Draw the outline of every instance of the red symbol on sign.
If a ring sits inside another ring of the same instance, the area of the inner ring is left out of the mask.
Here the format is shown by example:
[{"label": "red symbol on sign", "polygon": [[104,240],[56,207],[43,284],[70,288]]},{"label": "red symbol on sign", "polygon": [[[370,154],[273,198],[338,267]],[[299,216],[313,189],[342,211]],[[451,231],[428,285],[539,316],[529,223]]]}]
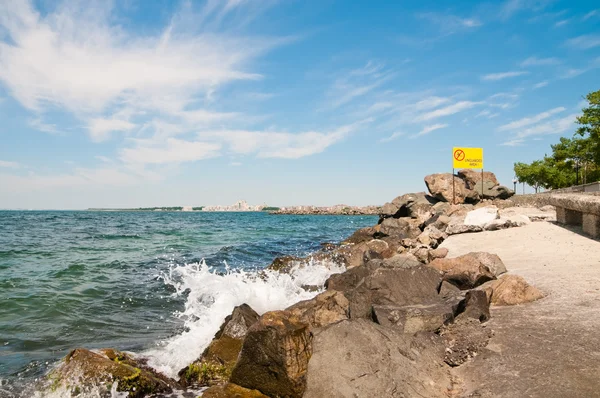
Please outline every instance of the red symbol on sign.
[{"label": "red symbol on sign", "polygon": [[465,154],[463,150],[462,150],[459,149],[454,152],[454,157],[457,161],[461,161],[464,160],[465,156]]}]

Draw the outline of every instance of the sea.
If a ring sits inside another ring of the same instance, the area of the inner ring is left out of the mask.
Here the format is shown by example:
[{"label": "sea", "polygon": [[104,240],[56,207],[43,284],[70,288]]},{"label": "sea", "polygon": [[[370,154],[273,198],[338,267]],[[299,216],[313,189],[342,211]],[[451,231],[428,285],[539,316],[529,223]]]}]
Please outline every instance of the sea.
[{"label": "sea", "polygon": [[294,269],[290,274],[263,271],[275,257],[285,255],[303,256],[320,249],[323,242],[340,242],[358,229],[376,223],[376,216],[271,215],[263,212],[4,211],[0,211],[0,398],[45,396],[37,389],[45,375],[73,348],[82,347],[92,349],[111,347],[145,357],[154,368],[172,377],[182,368],[196,359],[210,342],[224,319],[236,305],[247,303],[259,313],[285,308],[296,302],[314,297],[319,291],[306,291],[302,285],[322,285],[331,274],[345,271],[340,265],[315,263],[308,267]]}]

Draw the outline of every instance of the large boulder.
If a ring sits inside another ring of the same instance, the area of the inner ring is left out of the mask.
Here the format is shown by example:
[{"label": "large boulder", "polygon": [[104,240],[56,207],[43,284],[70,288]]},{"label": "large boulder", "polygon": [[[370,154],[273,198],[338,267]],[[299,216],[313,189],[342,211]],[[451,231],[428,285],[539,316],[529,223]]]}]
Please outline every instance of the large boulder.
[{"label": "large boulder", "polygon": [[378,231],[373,227],[366,227],[357,230],[349,237],[342,242],[344,244],[356,244],[368,241],[373,239],[373,235]]},{"label": "large boulder", "polygon": [[466,254],[466,256],[470,256],[475,258],[487,268],[491,271],[493,275],[497,277],[507,272],[506,267],[498,255],[492,253],[486,252],[471,252]]},{"label": "large boulder", "polygon": [[228,377],[232,370],[237,360],[242,347],[243,342],[249,328],[258,321],[259,315],[248,304],[243,304],[234,308],[231,315],[227,316],[220,328],[211,342],[201,355],[200,359],[181,370],[178,374],[180,378],[179,382],[183,387],[192,386],[203,386],[212,384],[216,382],[220,382]]},{"label": "large boulder", "polygon": [[117,383],[116,390],[122,392],[127,392],[129,397],[143,397],[150,394],[165,393],[171,393],[173,388],[178,386],[176,382],[156,372],[131,356],[125,353],[110,349],[105,349],[94,352],[80,347],[71,351],[57,367],[49,373],[48,378],[52,383],[51,388],[55,390],[60,389],[73,396],[81,394],[85,396],[100,393],[110,393],[114,383]]},{"label": "large boulder", "polygon": [[433,197],[444,202],[457,203],[474,203],[479,200],[479,196],[476,191],[474,191],[468,188],[464,180],[449,173],[441,173],[437,174],[432,174],[425,177],[425,182],[429,191]]},{"label": "large boulder", "polygon": [[308,383],[304,398],[341,397],[387,397],[400,396],[408,398],[437,397],[446,397],[451,384],[450,375],[443,365],[444,347],[440,338],[434,334],[419,334],[415,336],[382,326],[367,320],[351,320],[338,323],[314,332],[314,351],[308,369]]},{"label": "large boulder", "polygon": [[435,259],[427,265],[443,273],[443,279],[452,283],[462,289],[468,289],[476,287],[490,280],[496,279],[496,275],[483,263],[475,256],[467,254],[456,258],[441,258]]},{"label": "large boulder", "polygon": [[[436,332],[444,325],[454,321],[454,312],[451,305],[440,301],[439,303],[424,305],[399,306],[383,305],[373,305],[373,320],[383,326],[394,328],[404,333],[414,334],[418,332]],[[485,292],[481,292],[485,298]]]},{"label": "large boulder", "polygon": [[321,293],[312,299],[299,302],[286,309],[303,322],[307,323],[313,328],[326,326],[349,318],[349,302],[343,293],[333,290]]},{"label": "large boulder", "polygon": [[387,305],[396,305],[401,306],[419,304],[429,304],[437,301],[438,288],[442,280],[441,274],[437,271],[424,265],[405,267],[401,266],[382,266],[382,261],[377,262],[370,262],[364,265],[347,271],[341,274],[332,275],[326,282],[327,290],[336,290],[342,292],[349,301],[349,312],[350,318],[370,318],[372,314],[372,304]]},{"label": "large boulder", "polygon": [[457,172],[460,178],[464,180],[468,188],[477,192],[480,197],[484,199],[507,199],[514,195],[514,192],[508,188],[500,185],[494,173],[490,172],[483,172],[471,169],[464,169]]},{"label": "large boulder", "polygon": [[312,336],[307,323],[301,321],[298,317],[287,311],[275,311],[266,313],[249,329],[236,365],[231,375],[230,382],[252,390],[258,390],[265,395],[277,397],[302,397],[305,391],[307,366],[312,354]]},{"label": "large boulder", "polygon": [[480,208],[468,212],[464,220],[464,225],[472,225],[482,227],[498,218],[498,208],[495,206],[488,206]]},{"label": "large boulder", "polygon": [[461,314],[462,317],[467,317],[477,319],[481,322],[489,321],[490,315],[489,307],[490,305],[486,293],[480,290],[471,290],[466,293],[464,300],[460,302],[458,310]]},{"label": "large boulder", "polygon": [[373,235],[376,237],[382,237],[391,236],[398,239],[411,238],[416,238],[421,232],[418,223],[409,218],[386,218],[382,223],[377,226],[378,231]]},{"label": "large boulder", "polygon": [[489,299],[492,305],[499,306],[507,306],[528,303],[544,297],[544,294],[538,289],[530,285],[523,277],[516,275],[506,275],[490,284],[490,288],[491,292],[488,291]]}]

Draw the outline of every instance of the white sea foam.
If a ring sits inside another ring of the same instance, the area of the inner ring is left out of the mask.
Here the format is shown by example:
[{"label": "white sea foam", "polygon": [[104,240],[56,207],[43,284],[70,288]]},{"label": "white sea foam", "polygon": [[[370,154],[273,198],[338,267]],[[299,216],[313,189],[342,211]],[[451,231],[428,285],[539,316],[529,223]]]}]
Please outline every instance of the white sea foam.
[{"label": "white sea foam", "polygon": [[[203,262],[173,267],[167,275],[162,275],[164,282],[175,287],[177,295],[188,294],[184,311],[178,314],[185,322],[186,331],[162,343],[156,348],[150,350],[143,354],[149,357],[149,365],[172,377],[176,377],[178,371],[199,357],[203,350],[210,342],[226,316],[230,314],[235,306],[245,303],[249,305],[260,314],[268,311],[283,309],[299,301],[309,299],[317,295],[330,275],[345,271],[344,267],[333,263],[315,262],[305,266],[295,266],[289,274],[283,274],[275,271],[249,272],[227,269],[225,274],[218,274]],[[315,292],[309,292],[301,287],[306,285],[319,286],[320,290]]]}]

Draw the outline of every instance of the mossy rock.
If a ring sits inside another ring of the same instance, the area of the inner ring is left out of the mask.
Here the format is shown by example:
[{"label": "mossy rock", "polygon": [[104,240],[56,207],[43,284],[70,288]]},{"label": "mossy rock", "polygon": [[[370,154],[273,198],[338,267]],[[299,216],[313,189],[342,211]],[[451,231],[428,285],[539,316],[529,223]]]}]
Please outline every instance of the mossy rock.
[{"label": "mossy rock", "polygon": [[196,387],[201,387],[210,386],[226,382],[229,378],[234,364],[227,366],[213,362],[207,361],[198,361],[191,364],[179,372],[180,379],[179,384],[186,388],[191,386]]},{"label": "mossy rock", "polygon": [[223,385],[214,386],[209,388],[203,392],[202,398],[269,398],[257,390],[248,389],[232,383],[227,383]]},{"label": "mossy rock", "polygon": [[103,388],[109,391],[114,382],[118,382],[117,391],[128,392],[130,397],[137,398],[156,393],[170,393],[177,386],[176,382],[152,370],[125,353],[110,349],[102,350],[98,353],[79,348],[70,352],[59,366],[47,376],[51,384],[50,389],[55,390],[60,387],[64,387],[74,395],[96,388]]}]

